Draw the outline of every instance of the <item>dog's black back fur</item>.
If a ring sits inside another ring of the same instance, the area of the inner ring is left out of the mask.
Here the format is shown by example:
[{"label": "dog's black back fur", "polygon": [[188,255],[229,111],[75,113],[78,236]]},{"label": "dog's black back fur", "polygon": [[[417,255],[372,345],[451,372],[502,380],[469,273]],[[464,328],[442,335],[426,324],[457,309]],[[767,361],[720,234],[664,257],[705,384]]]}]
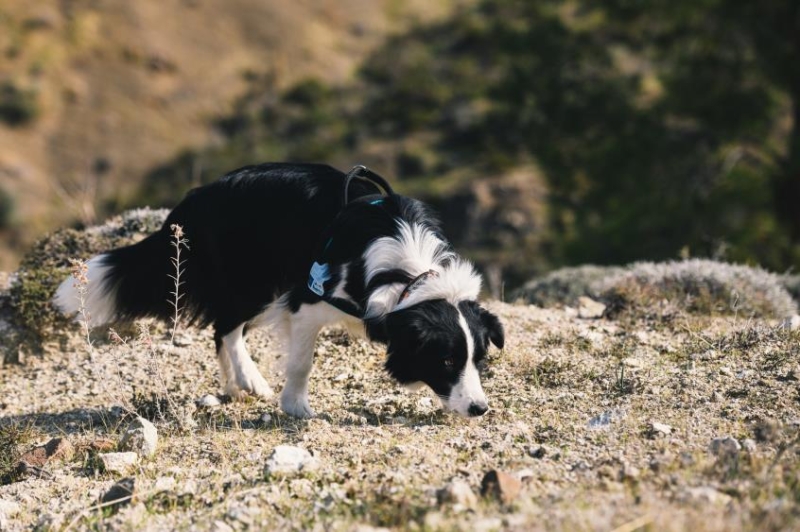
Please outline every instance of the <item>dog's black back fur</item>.
[{"label": "dog's black back fur", "polygon": [[[395,233],[397,218],[425,224],[438,231],[435,219],[421,202],[397,195],[381,198],[372,183],[356,180],[350,186],[350,204],[343,205],[344,173],[325,165],[277,163],[246,167],[233,171],[214,183],[192,190],[170,214],[161,230],[135,245],[111,251],[105,261],[111,268],[109,289],[115,289],[118,317],[133,318],[150,315],[168,319],[173,310],[165,295],[172,290],[171,225],[182,225],[190,249],[183,251],[185,285],[181,286],[184,319],[202,325],[213,324],[219,336],[261,312],[281,294],[290,293],[290,309],[312,300],[313,296],[305,287],[310,267],[328,241],[332,239],[325,260],[333,265],[360,259],[361,253],[372,240]],[[349,270],[347,290],[358,303],[365,304],[364,269],[357,264]]]}]

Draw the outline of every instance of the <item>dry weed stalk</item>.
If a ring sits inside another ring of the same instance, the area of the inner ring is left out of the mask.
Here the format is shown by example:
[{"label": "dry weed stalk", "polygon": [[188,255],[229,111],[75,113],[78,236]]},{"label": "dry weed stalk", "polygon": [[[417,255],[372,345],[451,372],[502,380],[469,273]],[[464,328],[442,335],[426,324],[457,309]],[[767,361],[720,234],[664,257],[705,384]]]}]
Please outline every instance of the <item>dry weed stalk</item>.
[{"label": "dry weed stalk", "polygon": [[89,311],[86,307],[86,300],[88,292],[89,281],[87,275],[88,271],[88,267],[85,261],[71,258],[69,261],[71,265],[71,275],[74,280],[74,284],[79,302],[79,310],[80,320],[89,351],[94,347],[91,338],[91,326],[90,322],[91,316]]},{"label": "dry weed stalk", "polygon": [[171,224],[170,228],[172,232],[172,240],[171,244],[174,249],[174,256],[170,258],[174,268],[174,275],[170,274],[169,277],[174,281],[174,289],[170,294],[173,298],[169,301],[173,307],[172,325],[171,332],[171,342],[174,343],[175,335],[179,326],[180,314],[183,308],[180,303],[183,296],[180,292],[180,288],[184,283],[181,279],[183,272],[183,265],[186,261],[181,259],[181,250],[184,246],[188,251],[188,239],[185,238],[183,227],[177,224]]}]

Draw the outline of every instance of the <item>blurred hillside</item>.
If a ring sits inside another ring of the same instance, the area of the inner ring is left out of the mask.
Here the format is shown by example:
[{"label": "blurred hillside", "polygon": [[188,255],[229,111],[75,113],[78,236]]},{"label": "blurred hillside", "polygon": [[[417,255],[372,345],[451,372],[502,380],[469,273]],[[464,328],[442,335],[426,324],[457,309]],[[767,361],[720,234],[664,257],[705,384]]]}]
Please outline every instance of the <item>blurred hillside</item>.
[{"label": "blurred hillside", "polygon": [[[495,291],[503,280],[513,285],[552,266],[590,262],[605,264],[695,256],[754,263],[782,272],[800,264],[800,71],[800,4],[786,0],[747,2],[715,0],[656,2],[576,0],[484,0],[464,3],[404,7],[404,15],[395,14],[400,3],[364,4],[355,16],[340,3],[325,10],[317,3],[253,11],[230,30],[234,37],[212,41],[232,54],[230,63],[213,54],[213,73],[203,62],[192,78],[179,53],[210,46],[209,32],[165,15],[169,9],[203,12],[220,25],[225,17],[203,4],[153,8],[156,22],[131,26],[135,61],[123,50],[115,60],[126,70],[139,64],[140,93],[155,91],[144,111],[139,96],[108,103],[109,126],[91,130],[99,145],[81,128],[84,161],[73,162],[73,174],[53,169],[70,199],[103,185],[80,214],[146,204],[170,207],[191,187],[242,165],[271,160],[326,161],[344,169],[361,162],[397,181],[399,190],[430,200],[442,213],[449,237],[485,270]],[[169,17],[185,36],[183,47],[165,41],[176,28],[164,26]],[[116,80],[108,94],[124,94],[131,84]],[[134,127],[126,142],[108,133]],[[56,154],[58,142],[48,142],[43,152]],[[164,117],[183,108],[188,109],[182,119]],[[34,129],[48,122],[42,117],[30,119]],[[29,22],[27,32],[48,32]],[[193,82],[177,89],[178,78]]]},{"label": "blurred hillside", "polygon": [[0,2],[0,269],[12,267],[32,240],[48,229],[76,222],[87,223],[117,210],[119,204],[137,204],[141,179],[152,167],[170,162],[181,150],[206,148],[225,142],[212,123],[234,112],[234,103],[258,81],[279,90],[309,75],[333,85],[349,80],[365,55],[383,40],[387,33],[401,31],[415,21],[431,21],[448,13],[449,2],[370,0],[316,1],[238,0],[215,2],[200,0],[169,0],[162,2],[111,2],[103,0],[41,0],[34,2]]}]

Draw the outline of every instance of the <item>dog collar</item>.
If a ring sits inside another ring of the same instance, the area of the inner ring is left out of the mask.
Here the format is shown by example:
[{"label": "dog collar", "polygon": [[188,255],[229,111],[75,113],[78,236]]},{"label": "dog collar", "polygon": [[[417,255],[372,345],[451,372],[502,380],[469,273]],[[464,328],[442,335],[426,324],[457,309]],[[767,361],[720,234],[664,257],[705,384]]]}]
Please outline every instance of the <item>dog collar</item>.
[{"label": "dog collar", "polygon": [[401,293],[398,299],[398,304],[402,302],[409,297],[414,290],[421,284],[426,280],[432,277],[437,278],[439,277],[439,273],[434,270],[429,270],[417,276],[408,283]]}]

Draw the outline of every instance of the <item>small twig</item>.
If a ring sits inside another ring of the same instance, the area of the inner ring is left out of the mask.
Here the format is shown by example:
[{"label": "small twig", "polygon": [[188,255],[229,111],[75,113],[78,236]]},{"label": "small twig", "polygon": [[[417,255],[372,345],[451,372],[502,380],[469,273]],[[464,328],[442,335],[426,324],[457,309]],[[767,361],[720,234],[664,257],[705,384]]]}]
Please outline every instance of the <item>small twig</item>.
[{"label": "small twig", "polygon": [[85,261],[78,259],[69,259],[72,268],[71,275],[75,281],[73,285],[77,292],[77,297],[79,301],[79,309],[80,319],[89,351],[94,347],[90,336],[91,332],[90,320],[91,316],[89,311],[86,307],[86,299],[88,292],[89,281],[87,276],[88,272],[88,267]]},{"label": "small twig", "polygon": [[182,307],[180,302],[184,295],[180,293],[180,288],[184,283],[181,279],[183,272],[183,265],[185,261],[181,260],[181,250],[184,246],[188,251],[188,239],[185,238],[183,227],[177,224],[172,224],[170,228],[172,232],[172,240],[171,244],[175,251],[174,256],[170,259],[173,265],[175,273],[168,276],[174,281],[174,290],[169,294],[173,297],[170,301],[173,307],[173,311],[171,334],[171,342],[174,343],[175,335],[178,329]]}]

